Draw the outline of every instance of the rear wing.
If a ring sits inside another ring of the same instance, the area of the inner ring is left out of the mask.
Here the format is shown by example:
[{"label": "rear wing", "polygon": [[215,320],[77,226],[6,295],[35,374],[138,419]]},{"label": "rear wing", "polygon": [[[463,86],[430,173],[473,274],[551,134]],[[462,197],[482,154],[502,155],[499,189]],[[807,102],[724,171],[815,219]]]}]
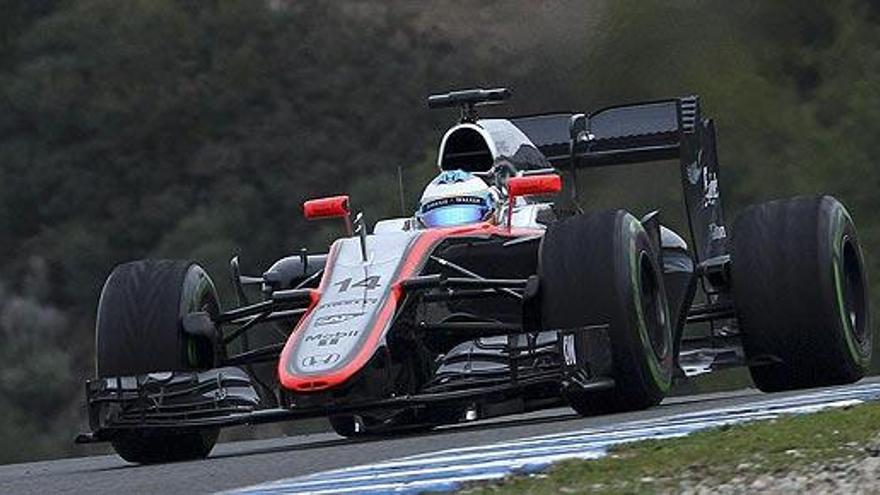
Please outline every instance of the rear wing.
[{"label": "rear wing", "polygon": [[686,134],[694,134],[700,120],[699,99],[695,96],[608,107],[587,115],[578,113],[559,113],[509,118],[511,122],[523,131],[538,148],[554,165],[562,167],[575,155],[578,159],[578,167],[594,167],[679,158],[682,153]]},{"label": "rear wing", "polygon": [[510,118],[511,122],[523,131],[554,166],[571,174],[572,200],[576,194],[576,174],[579,169],[665,160],[678,160],[687,214],[694,243],[693,250],[698,262],[726,254],[726,233],[718,185],[718,170],[714,125],[711,119],[702,119],[698,96],[678,98],[608,107],[589,114],[561,113]]}]

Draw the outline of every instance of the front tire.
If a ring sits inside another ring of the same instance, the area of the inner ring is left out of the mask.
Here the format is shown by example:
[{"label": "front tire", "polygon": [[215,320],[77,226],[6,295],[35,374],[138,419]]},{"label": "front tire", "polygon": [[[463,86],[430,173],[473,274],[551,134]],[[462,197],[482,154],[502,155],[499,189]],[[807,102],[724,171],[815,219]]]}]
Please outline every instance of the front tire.
[{"label": "front tire", "polygon": [[[542,242],[539,267],[542,325],[545,330],[575,329],[607,322],[615,385],[612,391],[586,393],[574,387],[565,393],[572,408],[582,415],[619,411],[643,409],[658,404],[671,388],[673,364],[672,328],[661,270],[648,235],[639,221],[623,209],[569,217],[549,227]],[[575,349],[582,349],[596,342],[582,342],[587,336],[575,333]]]},{"label": "front tire", "polygon": [[749,207],[739,215],[734,225],[731,252],[734,301],[750,372],[756,386],[762,391],[769,392],[851,383],[863,377],[869,368],[873,338],[870,323],[868,286],[861,249],[853,222],[846,208],[830,195],[779,200]]},{"label": "front tire", "polygon": [[[177,260],[143,260],[123,264],[116,267],[106,281],[99,302],[96,329],[96,371],[99,378],[136,375],[166,371],[206,370],[215,366],[220,352],[217,338],[194,337],[183,332],[181,318],[188,313],[202,311],[215,315],[219,312],[219,303],[213,283],[205,271],[195,263]],[[121,432],[111,440],[114,449],[125,460],[136,463],[170,462],[205,458],[215,445],[219,429],[212,428],[180,431],[130,430]]]},{"label": "front tire", "polygon": [[412,417],[412,412],[403,411],[401,416],[397,417],[389,423],[373,416],[336,415],[327,417],[334,432],[343,437],[352,439],[374,437],[391,437],[430,432],[436,425],[432,423],[423,423]]}]

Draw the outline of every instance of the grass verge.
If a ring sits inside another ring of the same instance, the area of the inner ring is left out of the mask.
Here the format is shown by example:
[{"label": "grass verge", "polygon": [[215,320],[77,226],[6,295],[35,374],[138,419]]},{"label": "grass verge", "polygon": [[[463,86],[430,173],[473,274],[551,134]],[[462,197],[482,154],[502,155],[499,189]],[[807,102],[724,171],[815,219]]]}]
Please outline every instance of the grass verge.
[{"label": "grass verge", "polygon": [[734,479],[746,481],[762,475],[809,469],[817,463],[830,464],[878,454],[876,439],[880,429],[880,404],[866,404],[811,414],[787,416],[773,420],[706,430],[676,439],[643,441],[619,446],[610,450],[609,455],[599,460],[561,462],[544,475],[525,477],[513,477],[496,484],[475,486],[467,489],[465,493],[492,494],[548,494],[594,492],[623,493],[678,491],[683,480],[726,483]]}]

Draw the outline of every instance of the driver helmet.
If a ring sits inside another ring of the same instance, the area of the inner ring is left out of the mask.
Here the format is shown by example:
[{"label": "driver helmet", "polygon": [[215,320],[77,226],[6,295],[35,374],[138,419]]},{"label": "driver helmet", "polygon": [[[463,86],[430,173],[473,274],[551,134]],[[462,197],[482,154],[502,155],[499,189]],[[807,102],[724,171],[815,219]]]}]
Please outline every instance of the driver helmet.
[{"label": "driver helmet", "polygon": [[462,225],[494,220],[497,202],[497,194],[486,182],[470,173],[460,170],[451,170],[442,172],[428,184],[421,198],[416,217],[421,224],[426,227],[446,227]]}]

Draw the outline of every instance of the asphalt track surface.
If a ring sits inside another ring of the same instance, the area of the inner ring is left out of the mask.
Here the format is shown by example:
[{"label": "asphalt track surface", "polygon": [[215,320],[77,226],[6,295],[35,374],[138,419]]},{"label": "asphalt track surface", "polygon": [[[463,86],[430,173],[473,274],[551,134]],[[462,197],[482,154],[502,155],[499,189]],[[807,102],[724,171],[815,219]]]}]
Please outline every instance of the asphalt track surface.
[{"label": "asphalt track surface", "polygon": [[[0,466],[0,493],[29,494],[62,493],[209,493],[243,487],[269,481],[458,447],[472,446],[587,428],[608,427],[618,423],[737,405],[803,393],[799,392],[768,395],[749,389],[739,391],[668,398],[662,405],[646,411],[584,418],[579,417],[567,408],[552,409],[523,415],[509,416],[442,428],[430,433],[389,439],[350,441],[329,433],[219,444],[207,460],[152,466],[139,466],[126,463],[114,455],[105,455]],[[873,377],[860,383],[880,383],[880,377]]]}]

